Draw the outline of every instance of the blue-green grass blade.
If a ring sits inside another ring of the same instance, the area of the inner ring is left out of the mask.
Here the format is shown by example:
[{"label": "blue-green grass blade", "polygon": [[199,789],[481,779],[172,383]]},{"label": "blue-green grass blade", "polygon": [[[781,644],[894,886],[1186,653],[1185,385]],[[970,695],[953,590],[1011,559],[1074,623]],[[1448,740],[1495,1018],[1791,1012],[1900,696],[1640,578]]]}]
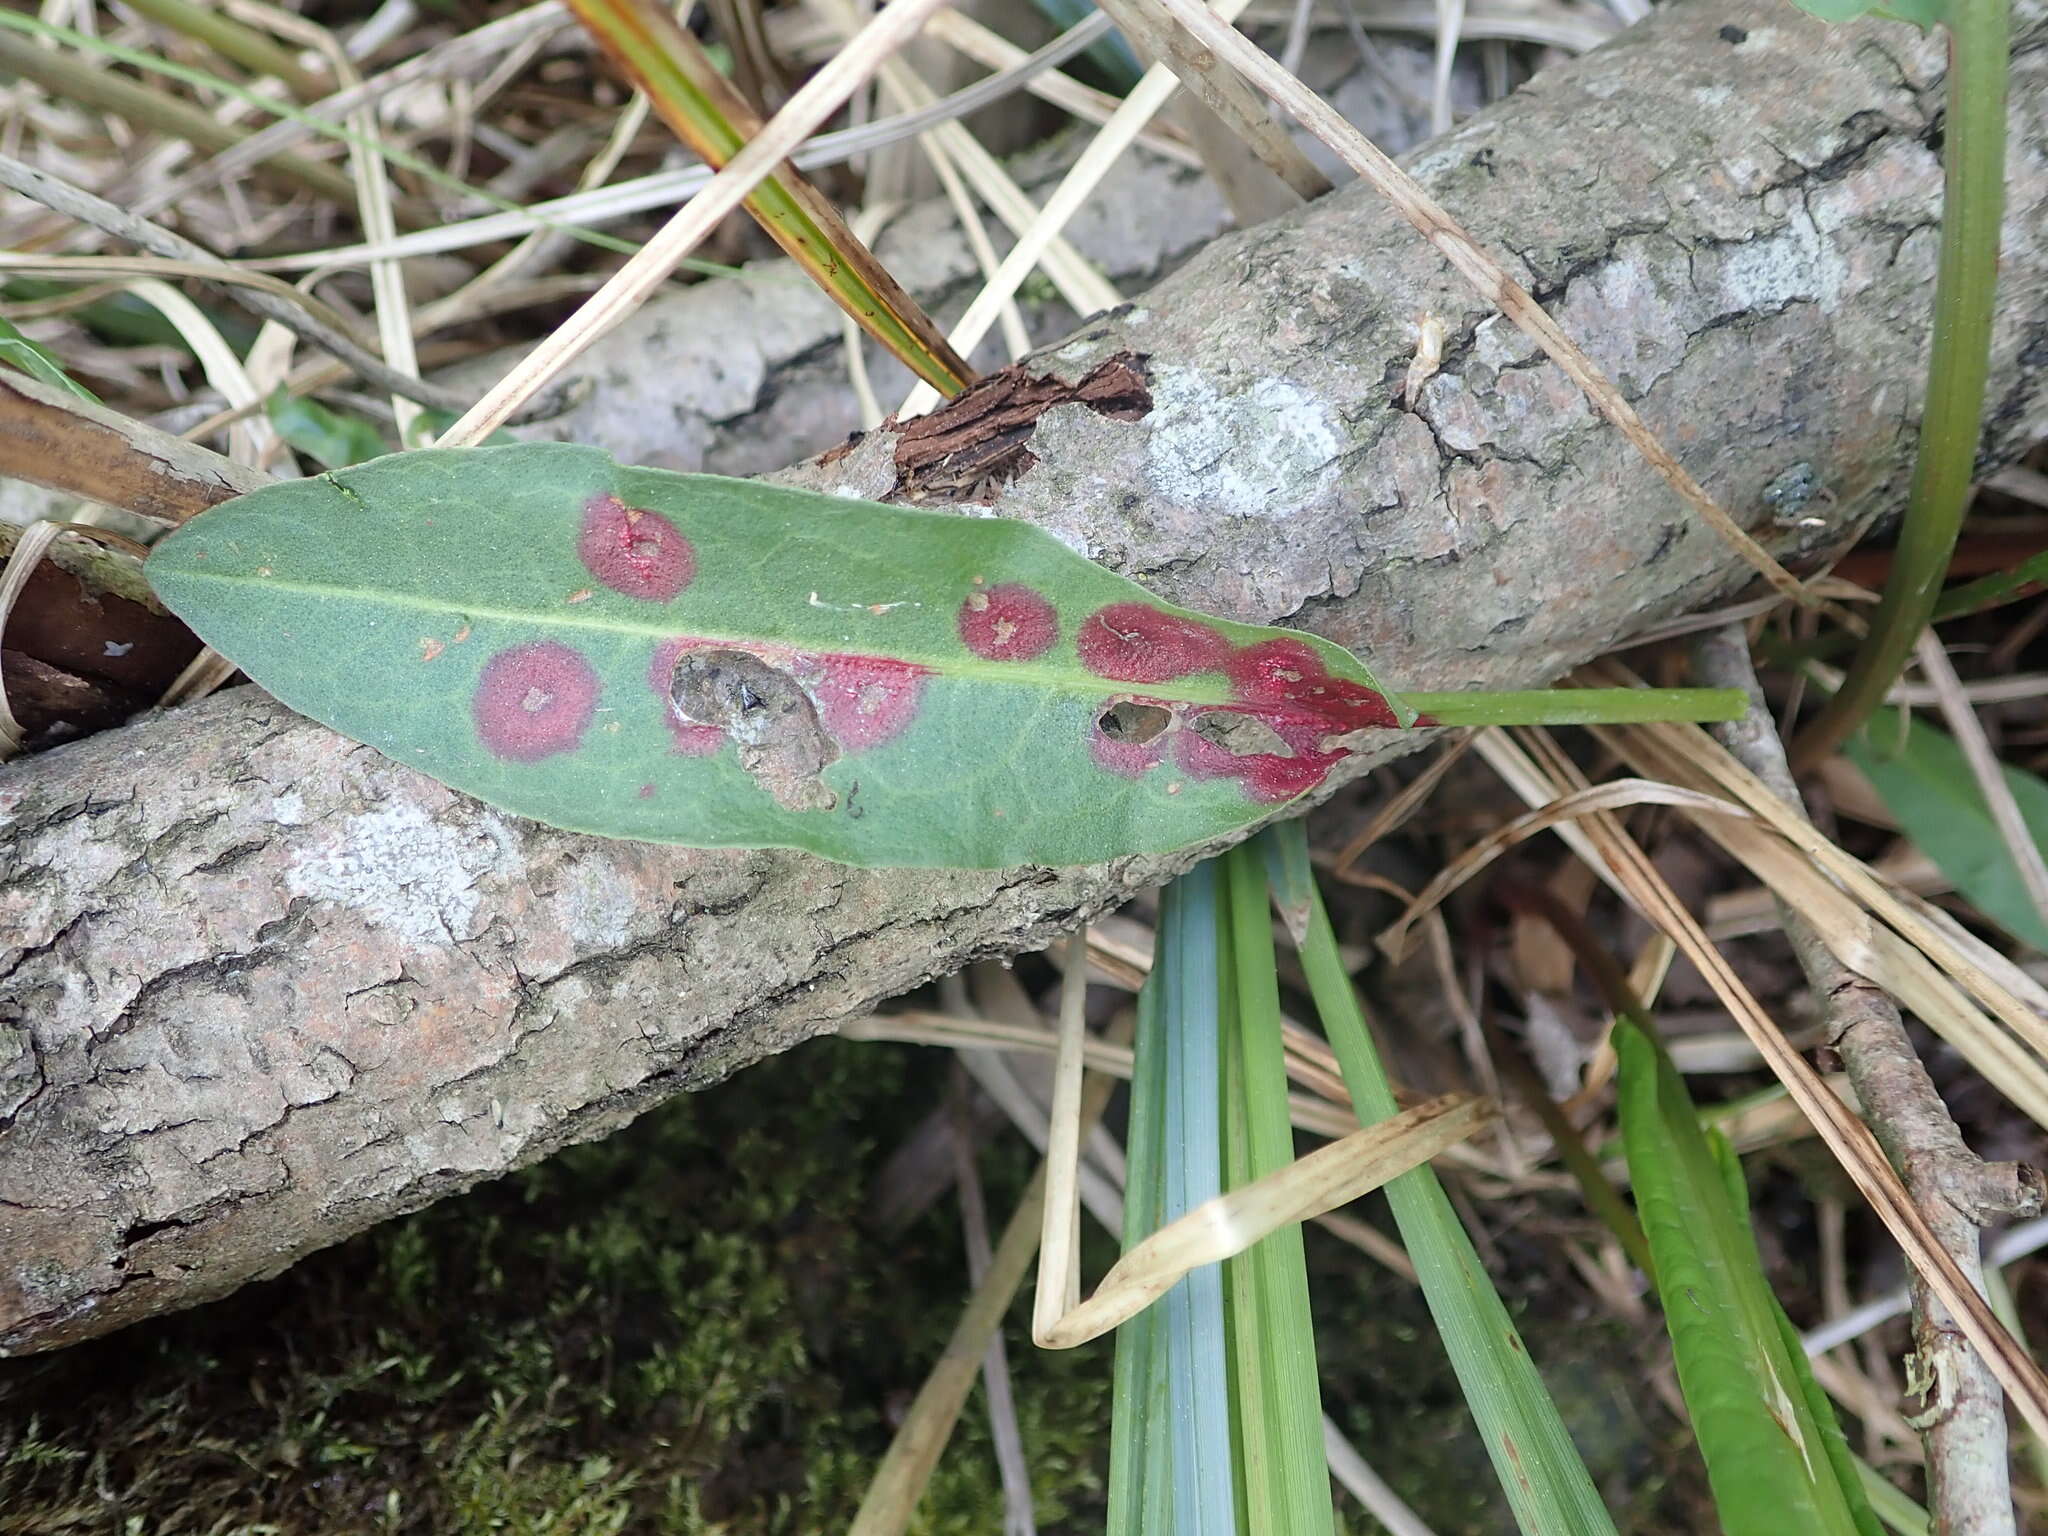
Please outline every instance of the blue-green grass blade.
[{"label": "blue-green grass blade", "polygon": [[[1162,898],[1161,953],[1165,975],[1162,1017],[1166,1048],[1165,1098],[1161,1141],[1165,1156],[1162,1222],[1170,1222],[1222,1191],[1219,1060],[1220,988],[1218,873],[1213,861],[1198,866],[1166,888]],[[1212,1265],[1189,1272],[1157,1305],[1162,1314],[1163,1352],[1171,1390],[1172,1532],[1177,1536],[1230,1536],[1236,1529],[1235,1479],[1221,1267]]]},{"label": "blue-green grass blade", "polygon": [[[1407,1252],[1515,1519],[1527,1536],[1613,1536],[1615,1528],[1555,1406],[1434,1172],[1424,1165],[1384,1186]],[[1362,1124],[1373,1124],[1396,1113],[1395,1100],[1319,894],[1312,891],[1307,940],[1299,951],[1310,989]],[[1309,865],[1302,823],[1294,819],[1261,832],[1294,881]]]},{"label": "blue-green grass blade", "polygon": [[[1165,1494],[1167,1467],[1166,1381],[1159,1335],[1162,1312],[1152,1306],[1118,1328],[1114,1366],[1109,1484],[1106,1536],[1139,1536],[1146,1530],[1145,1515]],[[1164,1201],[1161,1137],[1165,1060],[1161,1007],[1162,982],[1156,973],[1140,991],[1125,1146],[1127,1160],[1122,1245],[1126,1253],[1156,1229]]]}]

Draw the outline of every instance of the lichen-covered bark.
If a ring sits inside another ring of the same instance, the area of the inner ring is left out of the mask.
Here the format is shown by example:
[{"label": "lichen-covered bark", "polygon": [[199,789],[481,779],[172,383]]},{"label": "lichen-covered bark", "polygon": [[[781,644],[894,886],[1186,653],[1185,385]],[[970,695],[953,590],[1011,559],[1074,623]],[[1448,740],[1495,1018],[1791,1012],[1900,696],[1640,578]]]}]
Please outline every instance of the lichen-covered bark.
[{"label": "lichen-covered bark", "polygon": [[[504,818],[243,690],[0,771],[0,1348],[44,1349],[223,1293],[331,1241],[586,1137],[971,958],[1029,948],[1193,858],[1006,873],[855,872],[779,853],[702,853],[599,842]],[[1483,311],[1407,228],[1354,188],[1211,248],[1133,306],[1094,322],[1034,365],[1073,380],[1124,351],[1147,357],[1152,410],[1137,421],[1056,405],[1035,423],[1028,468],[994,498],[1177,601],[1252,620],[1293,619],[1360,649],[1397,686],[1536,684],[1658,620],[1728,595],[1748,576],[1516,332]],[[1415,170],[1587,343],[1690,468],[1786,560],[1835,541],[1903,499],[1935,243],[1939,46],[1900,26],[1824,29],[1780,5],[1686,3],[1534,86],[1420,154]],[[770,432],[834,425],[818,344],[837,332],[757,280],[676,295],[590,364],[590,400],[560,430],[675,466],[753,471]],[[2018,54],[2011,197],[1989,457],[2006,457],[2048,428],[2047,68],[2033,11]],[[869,496],[896,490],[887,430],[791,478]],[[1425,310],[1447,322],[1446,360],[1411,412],[1393,400]],[[683,355],[711,346],[727,378],[648,351],[661,328]],[[657,395],[657,375],[690,378],[694,401]]]}]

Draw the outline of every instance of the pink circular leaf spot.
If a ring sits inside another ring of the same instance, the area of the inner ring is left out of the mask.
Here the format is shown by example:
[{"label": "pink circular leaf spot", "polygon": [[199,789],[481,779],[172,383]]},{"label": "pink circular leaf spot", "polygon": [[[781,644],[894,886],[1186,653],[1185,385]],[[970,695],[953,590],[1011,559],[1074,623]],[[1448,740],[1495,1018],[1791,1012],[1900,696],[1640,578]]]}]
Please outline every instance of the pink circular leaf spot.
[{"label": "pink circular leaf spot", "polygon": [[1141,602],[1111,604],[1090,615],[1081,625],[1075,641],[1082,663],[1095,675],[1119,681],[1157,683],[1220,667],[1229,653],[1229,643],[1216,628],[1196,620],[1166,613]]},{"label": "pink circular leaf spot", "polygon": [[958,635],[970,651],[984,659],[998,661],[1025,661],[1037,658],[1051,648],[1058,636],[1058,619],[1053,605],[1031,587],[1012,583],[973,592],[961,605],[957,618]]},{"label": "pink circular leaf spot", "polygon": [[815,658],[815,674],[810,666],[800,667],[797,676],[805,683],[817,707],[820,723],[844,753],[850,754],[877,747],[897,737],[915,719],[928,670],[924,667],[884,657],[853,654],[828,654]]},{"label": "pink circular leaf spot", "polygon": [[668,518],[655,512],[628,506],[615,496],[600,493],[585,504],[578,553],[587,570],[603,584],[627,597],[664,603],[679,595],[695,575],[695,556],[690,543]]},{"label": "pink circular leaf spot", "polygon": [[578,652],[558,642],[543,640],[498,651],[484,666],[472,700],[473,721],[480,741],[493,755],[513,762],[533,762],[576,748],[594,715],[600,684],[594,670]]}]

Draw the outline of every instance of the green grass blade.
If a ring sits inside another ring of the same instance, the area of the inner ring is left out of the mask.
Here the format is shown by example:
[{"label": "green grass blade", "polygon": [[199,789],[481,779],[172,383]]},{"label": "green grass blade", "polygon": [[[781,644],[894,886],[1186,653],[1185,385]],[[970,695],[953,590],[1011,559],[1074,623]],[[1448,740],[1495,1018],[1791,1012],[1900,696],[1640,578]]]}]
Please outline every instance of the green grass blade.
[{"label": "green grass blade", "polygon": [[[1959,745],[1942,730],[1887,706],[1874,713],[1867,727],[1846,741],[1843,751],[1871,782],[1910,838],[1981,912],[2036,949],[2048,951],[2048,927],[2027,893],[2026,886]],[[2048,782],[2023,770],[2004,766],[2002,775],[2035,842],[2048,845]]]},{"label": "green grass blade", "polygon": [[1681,1079],[1653,1038],[1626,1019],[1617,1024],[1622,1129],[1638,1211],[1656,1261],[1656,1279],[1684,1395],[1707,1468],[1722,1526],[1729,1536],[1771,1536],[1790,1529],[1818,1536],[1876,1536],[1877,1531],[1831,1411],[1813,1381],[1795,1336],[1765,1281],[1744,1208],[1737,1199],[1741,1173],[1731,1154],[1718,1155],[1699,1124]]},{"label": "green grass blade", "polygon": [[376,426],[356,415],[334,411],[307,397],[294,396],[280,386],[266,402],[266,414],[288,444],[331,471],[385,455],[390,450]]},{"label": "green grass blade", "polygon": [[101,403],[93,393],[71,378],[48,350],[25,336],[8,321],[0,318],[0,361],[35,379],[63,390],[86,403],[96,405]]},{"label": "green grass blade", "polygon": [[[1614,1526],[1523,1344],[1433,1171],[1425,1165],[1389,1182],[1385,1192],[1443,1342],[1518,1525],[1531,1536],[1613,1536]],[[1312,994],[1361,1121],[1370,1124],[1395,1114],[1396,1103],[1318,892],[1312,894],[1307,941],[1299,952]],[[1297,886],[1309,860],[1302,824],[1296,819],[1261,832]]]},{"label": "green grass blade", "polygon": [[1928,1513],[1922,1506],[1899,1489],[1859,1456],[1855,1461],[1855,1468],[1866,1499],[1882,1525],[1899,1536],[1931,1536],[1932,1526]]},{"label": "green grass blade", "polygon": [[129,0],[135,10],[200,43],[257,74],[272,75],[284,82],[301,101],[313,101],[333,87],[324,74],[303,68],[294,53],[267,34],[222,13],[216,6],[197,4],[190,0]]},{"label": "green grass blade", "polygon": [[[1157,1509],[1166,1492],[1169,1440],[1167,1387],[1160,1335],[1162,1310],[1150,1306],[1118,1329],[1113,1374],[1111,1457],[1108,1485],[1107,1536],[1139,1536],[1145,1529],[1146,1510]],[[1122,1243],[1126,1253],[1161,1225],[1165,1046],[1160,1004],[1163,984],[1156,973],[1140,990],[1125,1147],[1127,1162]]]},{"label": "green grass blade", "polygon": [[1446,726],[1608,724],[1677,721],[1707,722],[1739,719],[1748,705],[1740,689],[1567,688],[1554,690],[1404,694],[1402,702],[1428,718],[1427,723]]},{"label": "green grass blade", "polygon": [[[1170,1222],[1222,1190],[1220,1050],[1221,970],[1218,867],[1210,860],[1168,885],[1162,897],[1159,963],[1164,967],[1165,1090],[1162,1119],[1163,1177],[1162,1220]],[[1169,1412],[1172,1474],[1171,1518],[1162,1524],[1147,1520],[1147,1530],[1175,1536],[1232,1536],[1237,1525],[1228,1356],[1221,1267],[1212,1265],[1190,1272],[1160,1300],[1163,1366],[1173,1397]]]},{"label": "green grass blade", "polygon": [[[1258,1529],[1262,1519],[1295,1536],[1327,1536],[1334,1528],[1303,1241],[1299,1224],[1278,1230],[1224,1266],[1230,1303],[1245,1507],[1261,1516],[1246,1522],[1247,1529]],[[1234,1188],[1289,1166],[1295,1155],[1283,1051],[1279,993],[1265,874],[1259,852],[1242,844],[1218,860],[1226,889],[1226,914],[1236,1008],[1227,1028],[1230,1183]]]}]

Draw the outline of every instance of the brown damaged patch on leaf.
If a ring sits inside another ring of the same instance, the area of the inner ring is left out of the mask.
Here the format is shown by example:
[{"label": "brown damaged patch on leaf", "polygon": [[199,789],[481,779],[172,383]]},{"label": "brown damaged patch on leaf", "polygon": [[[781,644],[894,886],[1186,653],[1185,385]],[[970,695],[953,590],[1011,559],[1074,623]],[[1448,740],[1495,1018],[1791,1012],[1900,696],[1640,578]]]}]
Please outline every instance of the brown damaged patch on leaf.
[{"label": "brown damaged patch on leaf", "polygon": [[821,723],[813,699],[793,677],[751,653],[729,649],[709,648],[685,652],[676,662],[670,686],[670,699],[679,718],[688,725],[718,728],[735,742],[741,768],[784,809],[794,811],[833,810],[838,797],[818,778],[823,769],[838,758],[838,750]]},{"label": "brown damaged patch on leaf", "polygon": [[965,501],[992,501],[998,488],[1018,478],[1037,462],[1027,446],[1039,418],[1054,405],[1079,404],[1114,420],[1141,420],[1152,408],[1144,355],[1122,351],[1099,364],[1078,382],[1070,383],[1050,375],[1033,377],[1017,365],[992,374],[963,394],[897,429],[894,450],[898,484],[887,500],[911,504],[954,504]]}]

